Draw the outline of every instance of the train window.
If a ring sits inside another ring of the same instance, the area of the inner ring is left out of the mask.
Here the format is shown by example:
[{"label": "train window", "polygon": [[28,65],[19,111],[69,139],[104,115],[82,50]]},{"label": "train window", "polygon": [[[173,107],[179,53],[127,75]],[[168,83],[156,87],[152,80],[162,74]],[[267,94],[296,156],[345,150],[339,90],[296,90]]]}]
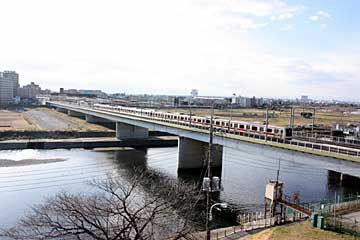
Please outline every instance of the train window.
[{"label": "train window", "polygon": [[249,130],[250,129],[250,125],[246,125],[246,129]]},{"label": "train window", "polygon": [[277,129],[275,129],[275,133],[278,133],[280,131]]},{"label": "train window", "polygon": [[197,119],[197,122],[201,123],[202,122],[201,119]]},{"label": "train window", "polygon": [[210,124],[210,120],[207,119],[206,122],[208,124]]},{"label": "train window", "polygon": [[264,132],[264,128],[262,127],[260,127],[260,131],[263,132]]},{"label": "train window", "polygon": [[244,129],[244,125],[240,124],[240,128],[239,126],[240,129]]},{"label": "train window", "polygon": [[216,121],[216,125],[220,125],[220,122],[218,121]]},{"label": "train window", "polygon": [[257,126],[252,126],[252,128],[251,128],[253,131],[257,131],[258,130]]},{"label": "train window", "polygon": [[268,133],[272,133],[273,131],[273,129],[269,129],[268,127],[267,131]]},{"label": "train window", "polygon": [[180,120],[184,120],[184,118],[182,117],[180,117]]},{"label": "train window", "polygon": [[226,121],[225,126],[229,126],[228,121],[227,123]]}]

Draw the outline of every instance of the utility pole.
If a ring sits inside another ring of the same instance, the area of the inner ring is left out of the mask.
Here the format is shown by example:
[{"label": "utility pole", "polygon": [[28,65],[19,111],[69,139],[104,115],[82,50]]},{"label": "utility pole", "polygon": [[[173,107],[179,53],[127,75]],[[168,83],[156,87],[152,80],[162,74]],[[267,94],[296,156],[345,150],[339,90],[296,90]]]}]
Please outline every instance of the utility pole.
[{"label": "utility pole", "polygon": [[290,112],[289,123],[289,127],[292,128],[292,121],[293,111],[293,107],[291,107]]},{"label": "utility pole", "polygon": [[269,124],[268,117],[268,112],[269,110],[267,106],[266,111],[266,120],[265,135],[265,141],[267,141],[267,133],[268,131],[267,132],[268,126],[268,122]]},{"label": "utility pole", "polygon": [[294,106],[291,107],[290,120],[290,127],[292,130],[294,126],[295,116],[295,110]]},{"label": "utility pole", "polygon": [[213,120],[214,110],[214,106],[212,106],[212,110],[210,120],[209,140],[208,156],[207,167],[207,176],[209,180],[210,178],[210,188],[206,193],[206,240],[210,240],[211,236],[210,227],[209,225],[210,221],[210,205],[212,185],[211,178],[212,180],[211,169],[212,147],[213,143]]},{"label": "utility pole", "polygon": [[232,118],[232,102],[230,105],[230,119],[228,123],[228,132],[230,133],[231,124]]},{"label": "utility pole", "polygon": [[315,111],[316,111],[314,106],[313,110],[312,123],[312,137],[314,137],[314,131],[315,117]]},{"label": "utility pole", "polygon": [[234,96],[235,98],[236,94],[234,93],[233,92],[232,97],[230,103],[230,119],[228,125],[229,125],[228,128],[229,133],[230,133],[231,123],[232,119],[233,101],[232,102]]},{"label": "utility pole", "polygon": [[192,119],[192,113],[191,104],[191,100],[189,100],[189,115],[190,113],[189,122],[189,127],[191,127]]}]

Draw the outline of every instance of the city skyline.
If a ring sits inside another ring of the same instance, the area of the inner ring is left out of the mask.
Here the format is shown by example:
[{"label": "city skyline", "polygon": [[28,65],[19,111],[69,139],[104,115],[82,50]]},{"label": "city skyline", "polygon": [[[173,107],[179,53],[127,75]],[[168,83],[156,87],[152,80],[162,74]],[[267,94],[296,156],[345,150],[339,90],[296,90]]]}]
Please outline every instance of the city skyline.
[{"label": "city skyline", "polygon": [[[51,3],[39,0],[29,2],[17,0],[5,1],[0,3],[5,12],[0,15],[0,25],[6,34],[0,41],[0,65],[2,69],[12,69],[18,71],[22,83],[35,82],[45,88],[57,90],[61,87],[83,89],[99,89],[111,93],[117,92],[186,95],[194,88],[199,89],[201,95],[216,95],[229,96],[233,93],[249,96],[278,97],[297,97],[308,95],[316,99],[360,100],[357,93],[360,86],[359,32],[357,30],[359,3],[355,0],[343,2],[334,0],[326,1],[283,1],[279,0],[261,1],[240,0],[236,1],[166,1],[160,0],[150,1],[108,1],[106,5],[99,1],[56,1]],[[19,14],[22,18],[15,18]]]}]

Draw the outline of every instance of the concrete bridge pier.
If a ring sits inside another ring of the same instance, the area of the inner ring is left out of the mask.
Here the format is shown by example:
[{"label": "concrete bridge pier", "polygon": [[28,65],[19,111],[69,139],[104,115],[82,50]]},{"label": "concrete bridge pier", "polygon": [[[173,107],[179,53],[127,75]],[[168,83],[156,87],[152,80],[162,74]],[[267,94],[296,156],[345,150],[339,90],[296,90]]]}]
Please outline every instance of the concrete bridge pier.
[{"label": "concrete bridge pier", "polygon": [[[206,168],[207,164],[208,152],[209,144],[205,142],[198,141],[183,137],[179,137],[178,156],[178,171],[185,170],[192,170]],[[223,146],[215,144],[212,147],[212,155],[211,167],[213,168],[221,167],[222,165]]]},{"label": "concrete bridge pier", "polygon": [[64,113],[68,114],[68,110],[64,108],[56,107],[56,111],[63,113]]},{"label": "concrete bridge pier", "polygon": [[341,173],[342,172],[337,172],[329,170],[328,173],[328,184],[334,185],[349,186],[359,185],[360,183],[360,178],[356,177]]},{"label": "concrete bridge pier", "polygon": [[116,124],[116,136],[119,140],[132,139],[144,139],[149,137],[149,130],[146,128],[136,126],[118,122]]},{"label": "concrete bridge pier", "polygon": [[85,117],[86,122],[91,123],[108,123],[112,121],[102,118],[101,118],[94,116],[86,114]]},{"label": "concrete bridge pier", "polygon": [[71,110],[68,110],[67,113],[69,116],[76,117],[85,118],[85,114]]}]

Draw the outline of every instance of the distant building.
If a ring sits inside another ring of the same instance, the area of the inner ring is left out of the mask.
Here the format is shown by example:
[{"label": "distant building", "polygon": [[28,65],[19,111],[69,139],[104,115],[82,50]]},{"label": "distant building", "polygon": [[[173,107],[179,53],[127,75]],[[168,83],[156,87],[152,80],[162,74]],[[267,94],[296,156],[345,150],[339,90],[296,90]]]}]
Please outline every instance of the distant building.
[{"label": "distant building", "polygon": [[78,90],[76,89],[67,89],[63,91],[65,92],[63,93],[72,95],[79,94]]},{"label": "distant building", "polygon": [[7,79],[11,81],[13,85],[12,90],[13,88],[13,96],[16,96],[17,94],[17,90],[19,87],[19,77],[18,73],[17,73],[14,71],[4,71],[3,74],[3,78]]},{"label": "distant building", "polygon": [[4,78],[3,74],[4,73],[0,72],[0,106],[1,108],[6,106],[10,104],[13,100],[13,95],[14,97],[13,90],[13,82],[9,79]]},{"label": "distant building", "polygon": [[309,101],[309,97],[305,95],[301,96],[301,100],[300,98],[301,103],[308,103]]},{"label": "distant building", "polygon": [[14,102],[14,98],[17,94],[17,89],[19,85],[19,75],[14,71],[3,71],[5,72],[0,72],[0,107],[4,107]]},{"label": "distant building", "polygon": [[64,94],[64,88],[60,88],[59,92],[60,94]]},{"label": "distant building", "polygon": [[251,106],[252,99],[247,97],[240,96],[236,96],[238,97],[235,97],[235,103],[233,103],[239,106],[239,107],[246,108],[250,108]]},{"label": "distant building", "polygon": [[104,97],[108,97],[106,96],[108,95],[100,90],[85,90],[81,89],[83,90],[78,90],[78,93],[82,95],[93,95],[100,98]]},{"label": "distant building", "polygon": [[199,93],[197,89],[192,89],[190,94],[192,95],[190,96],[194,98],[197,97]]},{"label": "distant building", "polygon": [[20,88],[18,88],[18,95],[19,95],[21,99],[28,99],[35,100],[36,96],[40,94],[41,93],[41,89],[39,85],[38,85],[33,82],[31,82],[31,83]]},{"label": "distant building", "polygon": [[50,89],[44,89],[46,90],[42,90],[41,94],[46,95],[50,95],[52,93]]},{"label": "distant building", "polygon": [[234,93],[231,98],[230,103],[231,104],[236,104],[236,94]]}]

